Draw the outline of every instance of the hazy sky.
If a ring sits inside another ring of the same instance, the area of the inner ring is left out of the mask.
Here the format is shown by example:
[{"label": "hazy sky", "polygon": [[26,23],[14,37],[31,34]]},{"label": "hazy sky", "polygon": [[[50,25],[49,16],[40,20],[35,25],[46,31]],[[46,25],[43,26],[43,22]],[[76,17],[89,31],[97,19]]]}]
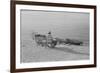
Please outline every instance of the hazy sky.
[{"label": "hazy sky", "polygon": [[65,38],[70,38],[81,39],[88,40],[89,38],[89,13],[84,13],[68,12],[61,12],[45,11],[39,11],[25,10],[21,10],[21,33],[24,34],[28,33],[37,32],[41,34],[46,34],[50,31],[51,31],[54,37]]}]

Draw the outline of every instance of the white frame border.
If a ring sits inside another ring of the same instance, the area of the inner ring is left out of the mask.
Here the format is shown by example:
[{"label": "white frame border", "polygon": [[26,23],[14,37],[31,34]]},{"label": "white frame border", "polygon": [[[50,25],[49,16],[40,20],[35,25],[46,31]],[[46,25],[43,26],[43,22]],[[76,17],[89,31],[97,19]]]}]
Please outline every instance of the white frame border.
[{"label": "white frame border", "polygon": [[[28,5],[16,5],[16,14],[15,12],[16,18],[16,51],[15,49],[16,53],[16,69],[30,68],[34,68],[47,67],[64,66],[70,66],[79,65],[94,64],[94,10],[92,9],[78,8],[63,7],[56,7],[46,6],[42,6]],[[90,60],[86,60],[76,61],[67,61],[53,62],[47,62],[43,63],[45,62],[35,63],[28,63],[20,64],[20,10],[22,9],[37,10],[42,10],[57,11],[65,11],[69,12],[67,11],[72,12],[86,12],[90,13],[90,44],[91,42],[90,47]]]}]

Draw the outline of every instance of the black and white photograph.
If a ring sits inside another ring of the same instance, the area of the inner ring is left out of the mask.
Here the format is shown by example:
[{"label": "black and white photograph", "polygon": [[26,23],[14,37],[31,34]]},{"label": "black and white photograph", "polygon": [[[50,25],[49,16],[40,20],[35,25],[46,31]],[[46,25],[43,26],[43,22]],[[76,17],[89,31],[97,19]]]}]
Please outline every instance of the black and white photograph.
[{"label": "black and white photograph", "polygon": [[63,69],[82,68],[92,67],[96,67],[96,6],[90,5],[85,5],[69,4],[53,3],[37,2],[33,2],[15,1],[17,2],[12,2],[11,15],[11,72],[15,72],[32,71],[50,70]]},{"label": "black and white photograph", "polygon": [[21,41],[20,45],[21,53],[21,58],[20,56],[21,63],[38,62],[46,62],[57,61],[80,60],[85,60],[89,59],[89,43],[89,18],[90,14],[89,13],[77,12],[66,12],[44,11],[26,10],[22,10],[20,11],[21,15],[21,22],[20,26],[21,26],[20,30],[21,34],[20,33]]}]

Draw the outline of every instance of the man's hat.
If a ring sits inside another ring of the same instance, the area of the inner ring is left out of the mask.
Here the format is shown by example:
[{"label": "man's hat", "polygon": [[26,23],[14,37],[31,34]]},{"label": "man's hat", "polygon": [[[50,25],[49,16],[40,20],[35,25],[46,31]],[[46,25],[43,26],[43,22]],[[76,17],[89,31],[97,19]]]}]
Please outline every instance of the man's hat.
[{"label": "man's hat", "polygon": [[50,34],[51,34],[51,32],[47,33]]}]

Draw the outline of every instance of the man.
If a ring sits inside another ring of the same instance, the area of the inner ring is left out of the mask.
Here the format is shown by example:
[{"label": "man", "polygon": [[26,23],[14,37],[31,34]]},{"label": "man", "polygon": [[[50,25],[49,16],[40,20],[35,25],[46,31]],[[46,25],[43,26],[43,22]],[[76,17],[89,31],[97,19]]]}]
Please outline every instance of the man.
[{"label": "man", "polygon": [[47,38],[47,40],[49,43],[52,42],[53,38],[51,34],[51,32],[49,32]]},{"label": "man", "polygon": [[51,34],[51,32],[49,32],[47,38],[47,39],[48,46],[51,46],[53,38]]},{"label": "man", "polygon": [[47,38],[48,47],[53,48],[56,46],[57,42],[57,40],[53,38],[51,32],[49,32]]}]

